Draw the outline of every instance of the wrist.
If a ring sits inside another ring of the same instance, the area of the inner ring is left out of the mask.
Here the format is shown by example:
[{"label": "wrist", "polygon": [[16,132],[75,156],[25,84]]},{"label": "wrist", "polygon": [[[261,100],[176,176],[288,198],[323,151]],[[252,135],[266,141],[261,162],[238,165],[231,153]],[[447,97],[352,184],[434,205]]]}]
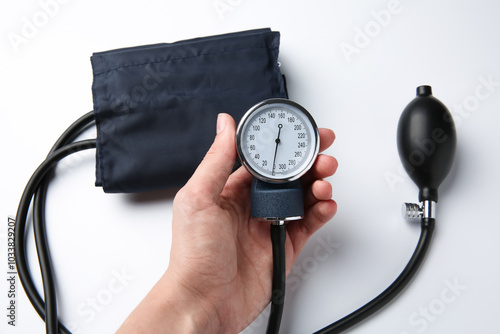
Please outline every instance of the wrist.
[{"label": "wrist", "polygon": [[161,303],[164,309],[164,313],[170,312],[173,316],[169,318],[176,320],[173,322],[178,324],[177,331],[172,330],[168,330],[168,333],[219,333],[220,324],[219,319],[214,308],[208,304],[204,297],[200,295],[180,282],[168,270],[157,284],[158,291],[156,293],[162,299]]},{"label": "wrist", "polygon": [[157,283],[124,323],[117,334],[123,334],[156,333],[160,334],[167,333],[191,334],[202,333],[219,333],[219,320],[213,308],[209,307],[203,299],[199,298],[176,280],[167,272]]}]

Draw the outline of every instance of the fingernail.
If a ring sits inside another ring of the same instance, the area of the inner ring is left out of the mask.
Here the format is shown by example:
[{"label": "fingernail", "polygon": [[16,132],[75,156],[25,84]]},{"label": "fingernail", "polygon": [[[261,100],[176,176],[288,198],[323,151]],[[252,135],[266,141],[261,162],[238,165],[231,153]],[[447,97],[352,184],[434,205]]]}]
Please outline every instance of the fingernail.
[{"label": "fingernail", "polygon": [[217,120],[216,133],[218,134],[223,131],[226,125],[227,121],[226,115],[221,113],[219,114],[218,115]]}]

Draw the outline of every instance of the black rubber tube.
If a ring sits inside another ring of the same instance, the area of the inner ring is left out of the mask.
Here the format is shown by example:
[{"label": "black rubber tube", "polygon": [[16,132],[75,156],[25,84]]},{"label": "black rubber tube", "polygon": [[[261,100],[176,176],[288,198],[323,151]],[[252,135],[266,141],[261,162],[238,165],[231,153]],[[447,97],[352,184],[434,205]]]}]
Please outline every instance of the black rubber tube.
[{"label": "black rubber tube", "polygon": [[33,227],[38,260],[42,277],[42,281],[45,305],[45,326],[47,334],[57,334],[58,332],[57,300],[53,273],[44,220],[45,214],[45,196],[41,196],[38,192],[41,191],[45,194],[47,190],[50,176],[48,174],[47,177],[43,178],[34,198],[34,204],[38,207],[34,208],[33,223]]},{"label": "black rubber tube", "polygon": [[284,305],[286,281],[286,264],[285,251],[286,229],[285,224],[279,225],[272,224],[271,227],[271,235],[273,259],[273,276],[272,283],[271,306],[271,310],[267,328],[266,334],[275,334],[279,332]]},{"label": "black rubber tube", "polygon": [[435,225],[435,219],[428,219],[426,218],[421,220],[421,234],[414,252],[408,263],[396,280],[385,290],[371,301],[350,314],[313,334],[334,334],[339,333],[358,324],[384,307],[400,293],[404,289],[414,276],[424,259],[430,244]]},{"label": "black rubber tube", "polygon": [[[15,256],[18,273],[21,283],[28,297],[38,314],[45,320],[45,305],[39,294],[35,287],[28,268],[26,259],[24,237],[25,235],[26,221],[32,197],[45,176],[54,166],[59,160],[71,154],[79,151],[96,147],[96,141],[93,139],[79,142],[67,145],[51,154],[37,169],[33,174],[25,188],[21,198],[16,216],[16,222],[14,234],[15,246]],[[63,333],[70,333],[64,326],[59,326]]]},{"label": "black rubber tube", "polygon": [[[45,304],[44,307],[45,312],[44,316],[40,315],[45,321],[46,333],[55,334],[59,332],[58,328],[59,326],[58,317],[56,292],[52,265],[46,232],[45,213],[45,205],[48,186],[53,175],[53,171],[51,169],[43,178],[34,196],[33,205],[33,225],[35,242],[42,280]],[[49,152],[48,157],[57,150],[71,142],[89,126],[94,122],[94,113],[91,111],[81,117],[67,128],[64,132],[58,139]],[[61,332],[65,334],[71,333],[61,324]]]}]

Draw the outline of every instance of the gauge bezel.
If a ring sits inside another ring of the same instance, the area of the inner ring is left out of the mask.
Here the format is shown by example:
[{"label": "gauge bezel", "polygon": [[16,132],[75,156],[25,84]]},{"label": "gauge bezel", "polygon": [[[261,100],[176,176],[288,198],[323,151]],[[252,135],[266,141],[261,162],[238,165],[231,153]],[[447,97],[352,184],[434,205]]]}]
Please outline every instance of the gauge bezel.
[{"label": "gauge bezel", "polygon": [[[277,98],[272,98],[259,102],[248,110],[241,119],[237,128],[236,135],[237,152],[241,162],[254,177],[262,181],[272,183],[284,183],[293,181],[298,179],[306,173],[313,165],[319,152],[320,141],[319,136],[319,131],[316,122],[310,113],[303,107],[297,103],[287,99]],[[296,109],[304,115],[304,119],[310,123],[313,129],[313,133],[311,135],[315,142],[314,145],[313,153],[303,168],[300,169],[295,173],[285,178],[270,177],[253,168],[251,164],[249,163],[241,146],[242,138],[242,132],[245,124],[253,114],[263,108],[273,104],[284,104]]]}]

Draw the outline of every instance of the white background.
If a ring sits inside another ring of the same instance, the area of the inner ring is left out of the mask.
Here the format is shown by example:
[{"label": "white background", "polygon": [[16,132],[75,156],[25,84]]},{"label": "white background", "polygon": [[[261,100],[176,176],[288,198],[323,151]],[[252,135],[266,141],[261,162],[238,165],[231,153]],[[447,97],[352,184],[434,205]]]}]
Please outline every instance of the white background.
[{"label": "white background", "polygon": [[[0,214],[0,332],[5,333],[42,333],[45,328],[17,283],[17,327],[7,326],[6,237],[8,216],[14,216],[23,187],[58,136],[74,120],[92,109],[92,73],[89,59],[93,52],[265,27],[281,32],[280,62],[288,80],[289,96],[309,109],[321,127],[332,127],[338,138],[329,152],[338,158],[341,167],[331,180],[339,210],[336,216],[310,240],[298,260],[289,285],[281,333],[311,333],[336,320],[372,299],[395,279],[411,255],[419,235],[419,225],[400,219],[401,202],[417,200],[417,189],[401,169],[396,147],[396,126],[403,108],[414,98],[417,85],[431,84],[435,96],[447,105],[454,115],[458,134],[458,147],[454,167],[440,190],[435,237],[423,267],[405,292],[386,308],[349,333],[497,333],[500,291],[498,202],[500,124],[500,48],[498,43],[500,3],[492,0],[470,1],[434,0],[320,1],[209,0],[185,1],[98,1],[0,0],[0,112],[2,160]],[[64,160],[50,189],[47,209],[49,238],[57,279],[61,320],[78,333],[113,333],[166,269],[171,241],[171,207],[174,191],[135,195],[109,195],[94,187],[94,153],[89,151]],[[264,333],[267,317],[259,317],[246,333]],[[317,249],[326,242],[336,245],[331,255],[318,257]],[[38,269],[29,235],[30,266],[36,275]],[[89,302],[103,296],[108,297],[93,312]],[[25,26],[36,23],[34,30]]]}]

